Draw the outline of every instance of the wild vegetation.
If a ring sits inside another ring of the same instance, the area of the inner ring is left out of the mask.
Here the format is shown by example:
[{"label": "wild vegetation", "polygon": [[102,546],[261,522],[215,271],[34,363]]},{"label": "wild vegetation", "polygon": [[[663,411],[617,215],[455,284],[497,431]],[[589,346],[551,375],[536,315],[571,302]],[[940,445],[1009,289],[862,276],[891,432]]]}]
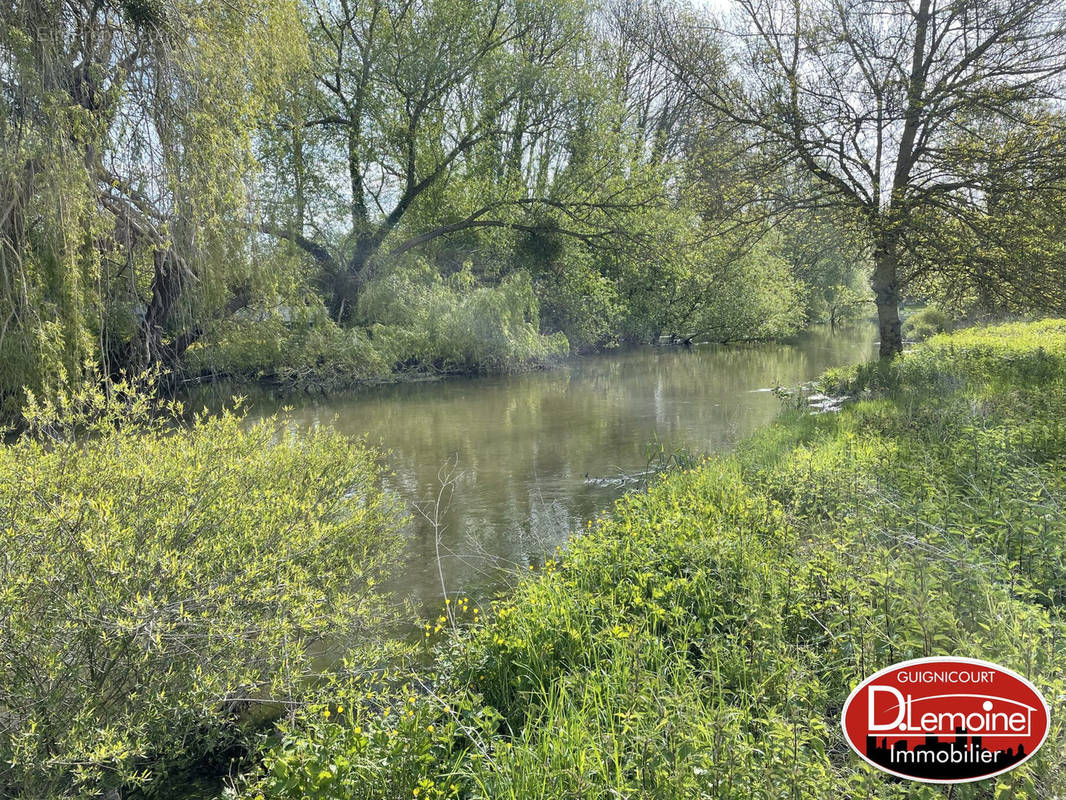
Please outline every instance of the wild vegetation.
[{"label": "wild vegetation", "polygon": [[514,371],[548,363],[562,354],[661,339],[730,341],[780,337],[816,320],[835,322],[864,312],[872,273],[886,356],[900,349],[898,305],[903,293],[996,310],[1062,310],[1063,141],[1059,100],[1064,47],[1061,7],[1053,0],[966,1],[941,14],[934,0],[907,7],[863,0],[845,3],[738,2],[728,21],[685,6],[617,0],[372,0],[244,0],[224,3],[28,0],[5,7],[0,32],[0,400],[6,417],[17,418],[27,388],[44,397],[91,375],[162,367],[183,382],[227,376],[323,390],[410,373]]},{"label": "wild vegetation", "polygon": [[[878,314],[882,357],[902,350],[899,310],[901,292],[925,277],[958,280],[984,290],[987,299],[1018,302],[1042,283],[1004,278],[1014,257],[978,257],[972,246],[1006,242],[991,231],[1038,196],[1045,202],[1058,195],[1052,187],[1063,180],[1061,108],[1054,101],[1061,97],[1066,36],[1061,5],[1053,0],[1010,0],[1000,3],[941,3],[931,0],[895,4],[865,0],[805,3],[737,0],[733,35],[722,54],[705,48],[702,28],[677,24],[682,33],[668,38],[667,54],[694,93],[720,114],[751,131],[753,138],[816,186],[809,203],[830,200],[851,213],[872,249],[872,285]],[[730,56],[740,67],[724,81],[719,60]],[[959,261],[941,256],[944,248],[967,252]],[[1021,219],[1015,246],[1033,229]],[[1048,262],[1028,254],[1031,268]],[[993,275],[981,278],[981,262]]]},{"label": "wild vegetation", "polygon": [[[1037,759],[996,782],[957,789],[954,797],[1052,797],[1066,793],[1062,646],[1066,325],[1058,320],[949,332],[964,320],[1066,314],[1066,6],[1058,0],[731,0],[728,14],[696,2],[657,0],[14,0],[0,7],[0,418],[5,439],[0,446],[0,796],[39,798],[172,796],[188,771],[233,772],[231,798],[398,797],[940,797],[939,789],[888,782],[852,760],[835,725],[841,701],[860,676],[901,657],[950,652],[996,659],[1030,676],[1055,703],[1052,737]],[[228,377],[292,390],[337,391],[363,382],[539,369],[567,355],[638,343],[726,343],[786,337],[813,323],[857,319],[877,310],[881,361],[825,375],[822,390],[855,400],[841,414],[812,416],[801,406],[731,456],[696,465],[659,449],[658,464],[676,467],[649,492],[630,495],[489,609],[455,596],[423,637],[432,675],[409,671],[393,628],[399,609],[383,590],[401,550],[403,508],[388,492],[381,454],[317,421],[306,433],[282,418],[254,424],[240,413],[191,412],[175,399],[185,385]]]},{"label": "wild vegetation", "polygon": [[380,490],[378,457],[361,445],[326,429],[303,436],[275,420],[248,426],[234,413],[183,421],[178,406],[151,402],[136,382],[114,384],[110,397],[92,389],[65,395],[60,406],[32,400],[26,412],[31,429],[0,450],[0,553],[0,797],[94,797],[107,792],[157,789],[176,782],[189,764],[226,763],[256,720],[276,716],[304,692],[309,676],[317,672],[314,648],[327,636],[340,642],[361,639],[351,652],[369,665],[388,655],[377,643],[396,616],[378,592],[401,546],[398,505]]},{"label": "wild vegetation", "polygon": [[[832,372],[822,387],[857,397],[842,413],[815,415],[796,407],[732,455],[668,474],[649,491],[627,496],[492,608],[479,609],[458,597],[425,633],[435,659],[434,675],[367,682],[342,676],[283,726],[280,741],[266,743],[263,770],[235,792],[242,798],[460,797],[465,798],[654,797],[1045,798],[1064,790],[1066,659],[1062,652],[1066,478],[1066,434],[1059,413],[1066,399],[1066,321],[972,329],[939,337],[891,362]],[[993,781],[949,788],[896,781],[858,762],[843,741],[837,716],[849,691],[863,676],[898,660],[947,653],[995,660],[1029,675],[1052,704],[1052,736],[1030,763]]]}]

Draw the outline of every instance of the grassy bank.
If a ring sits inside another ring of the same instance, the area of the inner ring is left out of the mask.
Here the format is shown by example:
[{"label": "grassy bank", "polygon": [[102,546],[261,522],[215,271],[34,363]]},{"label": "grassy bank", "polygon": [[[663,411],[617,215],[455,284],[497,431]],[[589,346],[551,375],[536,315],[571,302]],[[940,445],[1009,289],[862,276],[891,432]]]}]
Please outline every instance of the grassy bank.
[{"label": "grassy bank", "polygon": [[[825,378],[825,388],[858,396],[842,413],[813,416],[797,408],[731,456],[668,475],[647,493],[630,495],[493,609],[475,609],[458,597],[426,635],[436,654],[437,675],[422,684],[341,679],[267,745],[265,768],[236,792],[248,798],[608,798],[1053,797],[1066,792],[1066,651],[1061,608],[1066,597],[1066,422],[1066,321],[970,330],[933,339],[888,367],[874,365],[834,372]],[[848,749],[838,727],[839,711],[850,689],[863,677],[897,660],[941,653],[996,660],[1030,677],[1052,705],[1052,732],[1043,749],[1025,766],[994,780],[948,789],[895,781],[863,765]]]}]

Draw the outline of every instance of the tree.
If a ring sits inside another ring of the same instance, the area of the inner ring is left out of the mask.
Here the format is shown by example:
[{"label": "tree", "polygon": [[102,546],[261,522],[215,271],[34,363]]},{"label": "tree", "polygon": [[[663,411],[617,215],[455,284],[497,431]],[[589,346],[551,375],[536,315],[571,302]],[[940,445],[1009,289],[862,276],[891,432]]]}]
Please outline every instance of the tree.
[{"label": "tree", "polygon": [[[420,202],[426,202],[475,153],[494,143],[507,143],[504,158],[492,166],[495,181],[514,181],[514,171],[526,163],[528,139],[545,123],[552,104],[539,103],[550,90],[543,80],[545,70],[564,64],[576,29],[562,30],[574,21],[566,19],[563,3],[450,0],[422,4],[392,0],[352,3],[345,0],[314,0],[305,18],[312,47],[311,77],[302,96],[296,99],[290,162],[280,168],[292,171],[297,187],[310,178],[322,189],[317,203],[298,193],[299,207],[277,202],[261,230],[296,244],[316,260],[321,272],[321,283],[334,319],[348,319],[368,278],[368,267],[388,238]],[[398,242],[393,249],[400,252],[459,229],[503,225],[493,201],[439,230],[417,231],[415,241]],[[345,179],[333,187],[312,164],[343,174]]]},{"label": "tree", "polygon": [[[941,305],[965,313],[975,310],[1012,313],[1066,314],[1066,183],[1059,176],[1020,171],[1013,176],[1017,188],[988,198],[983,208],[962,222],[937,208],[927,209],[918,219],[922,232],[901,265],[906,282],[913,290],[936,300]],[[998,147],[990,147],[981,154],[982,159],[996,159]],[[1066,140],[1061,146],[1062,157],[1066,159]],[[1024,147],[1007,139],[1007,147]],[[1038,187],[1038,191],[1025,191],[1025,187]]]},{"label": "tree", "polygon": [[[818,183],[817,201],[846,207],[859,216],[871,241],[874,264],[872,284],[879,320],[882,357],[890,357],[901,350],[900,318],[901,262],[926,232],[918,219],[932,209],[967,226],[990,202],[1040,190],[1036,184],[1016,181],[1019,174],[1052,175],[1066,166],[1057,137],[1043,134],[1056,124],[1046,108],[1060,96],[1062,72],[1066,71],[1066,7],[1056,0],[737,0],[737,18],[727,32],[727,50],[713,63],[692,58],[691,41],[705,38],[707,27],[692,23],[676,27],[668,54],[678,70],[709,106],[756,136],[752,143],[766,154],[798,165]],[[979,157],[989,149],[989,135],[997,137],[995,159]]]},{"label": "tree", "polygon": [[293,36],[294,5],[287,0],[112,2],[19,0],[0,11],[0,270],[0,399],[17,405],[23,385],[37,388],[77,377],[87,361],[103,362],[105,372],[173,361],[196,336],[204,316],[225,311],[244,276],[239,274],[247,237],[238,223],[245,201],[244,179],[250,166],[249,133],[267,104],[269,92],[299,58],[300,36]]},{"label": "tree", "polygon": [[[261,231],[299,246],[317,264],[319,285],[335,320],[350,322],[376,264],[442,240],[480,231],[559,235],[591,245],[626,236],[626,213],[657,202],[662,184],[645,177],[630,156],[636,148],[619,127],[613,88],[620,85],[600,50],[604,43],[586,30],[591,17],[587,5],[571,0],[439,0],[418,4],[402,0],[377,0],[356,4],[343,0],[313,0],[306,22],[312,49],[311,76],[293,100],[290,127],[271,131],[271,170],[290,176],[277,183],[289,190],[265,199]],[[648,111],[644,124],[665,125]],[[315,185],[317,198],[298,189]]]},{"label": "tree", "polygon": [[869,281],[869,256],[864,241],[852,220],[832,209],[792,210],[781,229],[782,255],[805,290],[807,322],[827,322],[832,326],[869,310],[869,296],[862,286]]}]

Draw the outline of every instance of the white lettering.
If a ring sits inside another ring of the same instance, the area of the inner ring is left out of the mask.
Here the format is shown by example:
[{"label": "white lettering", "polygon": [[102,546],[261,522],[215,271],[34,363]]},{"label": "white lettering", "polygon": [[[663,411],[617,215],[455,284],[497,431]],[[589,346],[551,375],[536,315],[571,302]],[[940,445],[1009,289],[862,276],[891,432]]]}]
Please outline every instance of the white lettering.
[{"label": "white lettering", "polygon": [[[975,701],[967,695],[947,695],[937,700],[954,700],[952,707],[956,709],[962,704],[963,710],[921,712],[915,705],[932,699],[920,697],[916,700],[891,686],[871,686],[868,691],[868,733],[905,732],[942,736],[950,735],[962,730],[972,734],[991,735],[1027,735],[1030,727],[1029,713],[1019,711],[1009,712],[1002,705],[1014,702],[1003,698],[982,697],[979,709],[970,712],[964,707]],[[913,717],[920,713],[916,725]]]},{"label": "white lettering", "polygon": [[[868,712],[867,717],[869,732],[880,732],[897,729],[905,719],[906,713],[906,700],[900,691],[890,686],[870,686],[868,692]],[[875,713],[875,692],[887,693],[895,697],[898,705],[898,715],[890,722],[884,722],[878,723],[874,721]]]}]

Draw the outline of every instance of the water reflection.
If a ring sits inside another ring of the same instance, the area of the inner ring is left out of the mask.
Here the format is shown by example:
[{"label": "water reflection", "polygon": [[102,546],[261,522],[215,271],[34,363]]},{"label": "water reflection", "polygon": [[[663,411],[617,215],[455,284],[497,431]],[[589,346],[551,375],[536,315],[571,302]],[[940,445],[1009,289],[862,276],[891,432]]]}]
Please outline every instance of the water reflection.
[{"label": "water reflection", "polygon": [[[364,435],[389,451],[390,487],[409,502],[430,502],[438,495],[440,467],[452,458],[459,464],[454,494],[442,520],[446,527],[441,539],[442,566],[448,588],[481,597],[502,585],[505,571],[536,561],[624,491],[617,481],[585,480],[638,472],[646,467],[647,444],[657,439],[669,450],[683,447],[698,453],[727,450],[740,438],[773,420],[781,404],[767,389],[809,381],[829,367],[864,360],[873,355],[875,332],[871,325],[839,330],[815,329],[788,343],[680,348],[644,348],[574,360],[552,371],[514,376],[389,386],[329,399],[285,400],[297,425],[333,424],[352,435]],[[408,560],[398,587],[417,603],[436,608],[441,596],[434,528],[416,514],[410,526]],[[265,393],[251,398],[254,413],[271,413],[283,403]]]}]

